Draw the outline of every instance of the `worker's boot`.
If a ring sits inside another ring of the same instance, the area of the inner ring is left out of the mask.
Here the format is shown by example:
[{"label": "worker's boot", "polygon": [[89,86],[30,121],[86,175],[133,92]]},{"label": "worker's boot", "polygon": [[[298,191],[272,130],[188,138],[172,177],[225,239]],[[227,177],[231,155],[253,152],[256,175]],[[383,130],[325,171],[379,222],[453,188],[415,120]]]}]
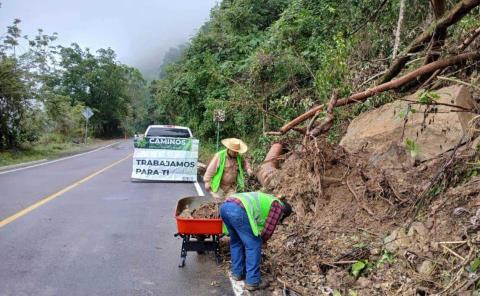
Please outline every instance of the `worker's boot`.
[{"label": "worker's boot", "polygon": [[249,291],[262,290],[268,287],[269,286],[268,282],[262,281],[260,283],[251,285],[246,283],[245,285],[245,289]]},{"label": "worker's boot", "polygon": [[233,274],[232,273],[231,278],[236,281],[241,281],[245,279],[245,276],[242,275],[238,276]]}]

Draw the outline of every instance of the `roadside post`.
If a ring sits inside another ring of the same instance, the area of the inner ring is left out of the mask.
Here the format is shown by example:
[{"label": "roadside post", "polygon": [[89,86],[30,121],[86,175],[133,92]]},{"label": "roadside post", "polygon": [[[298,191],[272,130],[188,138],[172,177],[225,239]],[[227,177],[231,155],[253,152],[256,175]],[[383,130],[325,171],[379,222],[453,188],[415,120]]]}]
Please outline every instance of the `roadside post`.
[{"label": "roadside post", "polygon": [[219,149],[219,136],[220,124],[221,122],[225,122],[225,110],[221,109],[215,109],[214,112],[214,122],[218,123],[217,124],[216,137],[216,151],[220,150]]},{"label": "roadside post", "polygon": [[85,107],[83,111],[82,110],[82,114],[86,120],[85,129],[85,145],[87,142],[88,124],[89,118],[93,116],[94,114],[94,113],[90,107]]}]

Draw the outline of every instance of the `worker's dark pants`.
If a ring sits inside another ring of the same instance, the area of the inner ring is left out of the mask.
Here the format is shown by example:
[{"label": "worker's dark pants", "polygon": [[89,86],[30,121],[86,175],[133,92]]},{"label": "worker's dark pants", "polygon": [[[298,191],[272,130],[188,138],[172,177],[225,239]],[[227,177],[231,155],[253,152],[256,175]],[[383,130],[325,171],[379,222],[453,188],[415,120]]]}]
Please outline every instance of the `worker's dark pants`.
[{"label": "worker's dark pants", "polygon": [[260,269],[261,257],[261,251],[262,241],[260,237],[253,234],[247,215],[244,209],[236,203],[226,201],[228,202],[223,203],[220,209],[220,214],[227,228],[231,238],[230,243],[232,270],[233,275],[238,276],[246,276],[245,282],[251,285],[258,284],[261,279]]}]

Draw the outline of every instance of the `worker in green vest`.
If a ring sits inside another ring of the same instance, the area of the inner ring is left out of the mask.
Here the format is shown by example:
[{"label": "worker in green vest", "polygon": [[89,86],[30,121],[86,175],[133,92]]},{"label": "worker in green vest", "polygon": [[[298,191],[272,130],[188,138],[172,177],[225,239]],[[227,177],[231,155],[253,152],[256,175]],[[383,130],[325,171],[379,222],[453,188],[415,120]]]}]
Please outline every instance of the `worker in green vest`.
[{"label": "worker in green vest", "polygon": [[248,149],[247,145],[242,140],[235,138],[222,139],[222,144],[227,148],[216,153],[212,160],[210,162],[205,172],[204,179],[206,190],[210,192],[215,199],[222,199],[227,196],[236,192],[241,192],[244,190],[245,174],[251,175],[252,171],[250,165],[243,155]]},{"label": "worker in green vest", "polygon": [[270,238],[278,224],[292,213],[292,208],[287,202],[281,201],[275,196],[261,192],[246,192],[244,193],[237,193],[230,196],[224,201],[220,207],[220,215],[225,225],[230,236],[230,245],[232,268],[232,279],[239,281],[245,279],[245,288],[251,291],[265,288],[267,283],[261,281],[260,267],[261,259],[261,251],[262,243],[264,243]]}]

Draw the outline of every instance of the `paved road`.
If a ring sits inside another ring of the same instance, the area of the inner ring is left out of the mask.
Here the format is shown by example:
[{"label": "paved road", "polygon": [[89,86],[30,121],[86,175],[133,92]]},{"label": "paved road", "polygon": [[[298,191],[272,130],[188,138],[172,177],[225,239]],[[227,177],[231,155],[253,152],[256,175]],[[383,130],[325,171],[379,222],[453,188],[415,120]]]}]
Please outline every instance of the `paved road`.
[{"label": "paved road", "polygon": [[[116,295],[144,296],[149,295],[232,295],[231,286],[222,269],[215,266],[211,255],[188,254],[186,268],[178,268],[181,240],[172,237],[176,229],[173,213],[176,200],[184,196],[197,195],[192,183],[130,183],[132,143],[125,141],[102,150],[54,163],[9,173],[0,173],[0,296],[45,295]],[[46,198],[47,202],[30,211],[18,214],[22,210]],[[2,227],[1,222],[13,215],[12,221]],[[219,284],[211,286],[214,281]]]}]

